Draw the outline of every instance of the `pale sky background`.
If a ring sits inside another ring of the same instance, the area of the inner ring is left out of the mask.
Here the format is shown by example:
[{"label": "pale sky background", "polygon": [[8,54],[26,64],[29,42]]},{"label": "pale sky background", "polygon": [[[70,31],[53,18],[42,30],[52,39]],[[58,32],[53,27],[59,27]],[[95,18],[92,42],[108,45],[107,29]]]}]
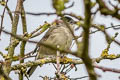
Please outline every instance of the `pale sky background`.
[{"label": "pale sky background", "polygon": [[[100,32],[97,32],[97,33],[90,35],[90,55],[92,58],[96,58],[99,57],[102,51],[103,50],[107,47],[106,40],[105,42],[104,34]],[[55,11],[52,7],[52,0],[26,0],[24,3],[24,7],[26,11],[31,12],[55,12]],[[29,33],[34,30],[40,25],[44,24],[45,20],[46,21],[50,23],[56,19],[58,17],[54,16],[35,16],[27,15],[27,25],[28,33]],[[46,76],[53,77],[54,75],[55,70],[54,67],[50,64],[46,64],[48,65],[44,65],[40,68],[39,66],[37,69],[31,77],[30,80],[41,80],[40,75],[43,76],[48,75]],[[97,24],[103,24],[109,27],[111,22],[115,25],[119,24],[120,22],[116,19],[109,16],[105,17],[106,16],[101,16],[100,13],[97,13],[97,14],[94,21]],[[74,7],[71,8],[65,11],[66,12],[70,12],[74,13],[83,17],[84,13],[83,0],[70,0],[69,4],[66,5],[69,6],[73,1],[75,2]],[[119,80],[119,78],[120,74],[109,72],[104,72],[98,69],[95,69],[97,74],[101,75],[102,77],[98,79],[101,80]],[[102,60],[98,65],[104,66],[106,67],[120,69],[120,59],[115,59],[117,60]],[[78,71],[75,72],[74,69],[68,74],[72,78],[82,77],[87,75],[84,65],[77,65]],[[6,53],[8,52],[4,50],[9,44],[9,36],[5,34],[2,33],[0,44],[1,45],[0,50],[1,51],[4,53]],[[3,25],[5,30],[10,31],[11,29],[11,22],[9,17],[7,13],[6,14],[4,19],[4,23]],[[120,46],[117,45],[113,43],[112,42],[111,47],[109,53],[111,53],[120,54]],[[8,5],[12,12],[13,11],[14,11],[16,6],[17,0],[9,0]],[[31,44],[28,43],[26,47],[26,52],[29,52],[34,49],[35,45]],[[114,37],[115,32],[119,32],[120,34],[120,30],[116,30],[116,31],[112,29],[108,29],[107,31],[111,36],[113,35]],[[21,22],[21,18],[19,21],[18,32],[18,34],[21,34],[22,29]],[[18,75],[13,73],[12,71],[10,75],[13,80],[18,80],[17,78]],[[2,5],[1,7],[0,5],[0,15],[2,15],[3,9]],[[15,53],[18,54],[19,52],[19,48],[18,46],[15,50]],[[39,41],[41,37],[40,35],[38,38],[34,39],[35,40]],[[117,36],[119,37],[115,38],[120,41],[120,35]],[[88,78],[85,78],[81,80],[88,80]],[[74,46],[72,50],[75,50],[76,47]],[[18,62],[14,62],[13,64],[18,64]],[[0,55],[0,60],[2,60],[2,58]],[[28,60],[32,60],[34,59],[30,59]],[[116,2],[113,3],[116,4]],[[97,4],[96,8],[98,6]],[[26,77],[25,80],[27,80]],[[26,62],[28,61],[27,59]],[[105,0],[107,1],[109,0]],[[1,21],[1,17],[0,19]],[[112,10],[112,7],[111,8]],[[77,35],[77,32],[76,33]]]}]

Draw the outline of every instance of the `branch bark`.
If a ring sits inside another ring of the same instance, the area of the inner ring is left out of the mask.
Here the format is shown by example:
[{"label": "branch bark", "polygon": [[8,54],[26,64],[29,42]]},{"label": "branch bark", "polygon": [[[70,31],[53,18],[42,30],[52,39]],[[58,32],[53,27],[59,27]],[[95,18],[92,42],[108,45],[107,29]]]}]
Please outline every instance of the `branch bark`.
[{"label": "branch bark", "polygon": [[[12,59],[14,54],[15,46],[16,48],[17,44],[15,44],[15,39],[16,41],[15,37],[11,36],[10,41],[9,47],[8,50],[8,57]],[[19,15],[20,14],[16,13],[15,12],[12,24],[12,28],[11,33],[16,35],[18,22],[19,20]],[[4,70],[7,75],[9,75],[10,71],[10,67],[12,62],[11,60],[6,60],[5,62],[6,64],[4,66]],[[23,0],[18,0],[17,3],[16,10],[14,11],[19,11],[20,13],[22,5],[23,4]]]},{"label": "branch bark", "polygon": [[[83,42],[83,50],[81,54],[82,56],[81,55],[83,62],[84,62],[88,73],[90,78],[90,80],[97,80],[97,79],[94,69],[92,65],[92,61],[89,56],[89,50],[88,52],[89,46],[89,31],[91,24],[91,4],[90,6],[91,1],[89,0],[84,0],[85,12],[85,17],[83,29],[84,29]],[[80,49],[80,47],[77,48]]]}]

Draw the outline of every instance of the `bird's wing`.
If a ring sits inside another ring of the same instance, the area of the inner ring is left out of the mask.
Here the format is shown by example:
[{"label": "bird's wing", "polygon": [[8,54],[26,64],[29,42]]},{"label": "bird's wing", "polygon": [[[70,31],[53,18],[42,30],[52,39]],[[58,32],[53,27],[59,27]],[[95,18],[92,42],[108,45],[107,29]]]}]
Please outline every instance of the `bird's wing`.
[{"label": "bird's wing", "polygon": [[57,28],[57,24],[56,26],[54,25],[55,26],[51,26],[49,30],[48,30],[44,36],[40,41],[42,42],[46,41],[51,34],[52,31]]},{"label": "bird's wing", "polygon": [[[39,42],[43,42],[47,40],[53,30],[57,28],[57,24],[55,27],[55,25],[51,25],[51,26],[44,36]],[[33,54],[37,51],[40,46],[39,43],[38,43],[33,51]]]}]

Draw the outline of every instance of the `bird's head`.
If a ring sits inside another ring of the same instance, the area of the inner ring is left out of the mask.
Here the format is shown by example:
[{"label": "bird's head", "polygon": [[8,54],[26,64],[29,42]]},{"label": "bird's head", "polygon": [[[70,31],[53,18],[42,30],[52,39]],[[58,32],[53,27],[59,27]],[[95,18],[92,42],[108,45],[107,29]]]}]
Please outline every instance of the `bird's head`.
[{"label": "bird's head", "polygon": [[65,17],[61,20],[65,19],[63,20],[65,21],[69,24],[69,28],[70,26],[72,30],[74,30],[76,23],[76,21],[72,19],[72,18],[68,16],[63,16]]},{"label": "bird's head", "polygon": [[67,22],[71,24],[75,24],[76,23],[72,18],[68,16],[64,16],[64,18],[66,21]]},{"label": "bird's head", "polygon": [[71,17],[67,16],[65,16],[59,19],[55,20],[55,24],[56,22],[58,26],[61,26],[68,27],[65,23],[66,21],[67,23],[69,26],[69,28],[70,26],[73,30],[76,24],[76,20],[75,22]]}]

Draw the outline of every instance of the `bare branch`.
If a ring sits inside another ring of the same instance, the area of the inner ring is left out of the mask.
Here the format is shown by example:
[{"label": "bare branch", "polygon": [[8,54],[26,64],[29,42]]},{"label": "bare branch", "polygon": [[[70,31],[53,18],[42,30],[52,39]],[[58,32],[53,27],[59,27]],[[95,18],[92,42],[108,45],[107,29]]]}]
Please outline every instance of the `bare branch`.
[{"label": "bare branch", "polygon": [[1,19],[1,23],[0,30],[1,28],[0,32],[0,36],[1,36],[1,32],[3,28],[3,22],[5,11],[7,6],[8,0],[6,2],[6,4],[1,17],[3,17]]},{"label": "bare branch", "polygon": [[96,64],[94,64],[94,67],[98,69],[100,69],[104,72],[109,71],[109,72],[120,73],[120,69],[111,68],[100,66]]}]

